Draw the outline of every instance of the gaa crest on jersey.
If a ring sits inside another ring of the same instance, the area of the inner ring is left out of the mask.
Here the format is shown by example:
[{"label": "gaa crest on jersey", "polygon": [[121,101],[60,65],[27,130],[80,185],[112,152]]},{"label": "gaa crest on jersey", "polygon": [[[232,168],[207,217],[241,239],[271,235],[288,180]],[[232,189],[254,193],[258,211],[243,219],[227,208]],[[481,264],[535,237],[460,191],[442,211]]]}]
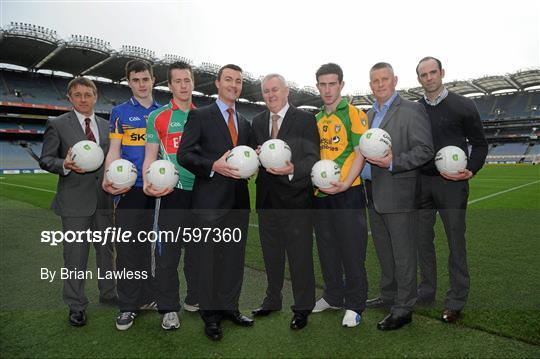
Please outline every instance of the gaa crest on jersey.
[{"label": "gaa crest on jersey", "polygon": [[341,125],[335,125],[335,132],[340,132],[341,128]]}]

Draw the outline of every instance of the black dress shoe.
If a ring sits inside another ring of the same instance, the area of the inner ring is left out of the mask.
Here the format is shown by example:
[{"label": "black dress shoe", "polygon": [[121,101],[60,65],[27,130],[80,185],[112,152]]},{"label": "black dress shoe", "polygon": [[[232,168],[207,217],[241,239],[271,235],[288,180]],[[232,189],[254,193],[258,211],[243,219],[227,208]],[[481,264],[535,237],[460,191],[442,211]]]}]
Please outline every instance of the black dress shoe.
[{"label": "black dress shoe", "polygon": [[299,330],[303,328],[307,325],[308,319],[308,315],[301,313],[294,313],[293,317],[290,324],[290,328],[294,330]]},{"label": "black dress shoe", "polygon": [[248,317],[243,315],[238,311],[226,311],[222,314],[225,318],[230,320],[237,325],[246,327],[250,327],[254,325],[254,321]]},{"label": "black dress shoe", "polygon": [[368,299],[366,302],[366,308],[371,308],[369,309],[378,308],[390,308],[393,304],[394,303],[390,301],[386,301],[379,297],[377,297],[372,299]]},{"label": "black dress shoe", "polygon": [[391,330],[395,330],[399,329],[412,321],[412,313],[408,313],[407,315],[399,316],[395,315],[391,313],[387,316],[381,321],[377,325],[377,329],[385,331]]},{"label": "black dress shoe", "polygon": [[209,323],[205,323],[205,333],[208,338],[214,341],[222,340],[223,334],[222,330],[219,324],[215,322],[207,322]]},{"label": "black dress shoe", "polygon": [[262,317],[267,316],[271,313],[275,311],[276,310],[265,309],[262,307],[260,307],[253,310],[252,313],[255,317]]},{"label": "black dress shoe", "polygon": [[446,323],[455,323],[458,319],[460,315],[460,311],[459,310],[445,309],[444,310],[441,316],[441,320]]},{"label": "black dress shoe", "polygon": [[99,303],[109,305],[118,305],[118,297],[115,296],[115,297],[108,298],[102,297],[99,298]]},{"label": "black dress shoe", "polygon": [[84,310],[80,311],[70,311],[69,314],[69,321],[70,325],[77,327],[84,326],[86,323],[86,315]]}]

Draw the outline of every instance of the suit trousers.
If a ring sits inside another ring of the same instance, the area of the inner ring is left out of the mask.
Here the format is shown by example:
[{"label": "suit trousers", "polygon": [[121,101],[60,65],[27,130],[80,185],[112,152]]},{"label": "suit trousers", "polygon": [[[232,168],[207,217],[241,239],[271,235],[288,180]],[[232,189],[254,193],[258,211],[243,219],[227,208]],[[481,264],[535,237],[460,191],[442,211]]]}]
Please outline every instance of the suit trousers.
[{"label": "suit trousers", "polygon": [[379,213],[374,209],[370,181],[366,181],[368,200],[368,208],[372,235],[381,270],[380,287],[380,296],[383,300],[394,303],[390,311],[399,316],[405,315],[411,312],[416,302],[417,297],[416,286],[416,228],[418,220],[418,210],[395,213]]},{"label": "suit trousers", "polygon": [[419,298],[435,299],[437,284],[437,268],[434,241],[435,236],[434,227],[437,211],[443,222],[449,249],[448,267],[450,287],[446,294],[445,307],[454,310],[461,310],[464,306],[469,295],[470,280],[467,263],[465,232],[466,228],[466,210],[469,190],[468,181],[449,181],[440,176],[421,175],[421,207],[419,216],[418,245],[418,261],[420,272],[420,283],[418,287]]},{"label": "suit trousers", "polygon": [[[185,231],[190,235],[193,231],[195,225],[193,216],[190,209],[191,205],[192,191],[174,189],[174,191],[161,199],[158,222],[161,235],[159,248],[156,253],[157,306],[160,313],[175,312],[180,310],[178,267],[182,251],[184,247],[184,265],[183,269],[187,285],[187,294],[184,302],[191,304],[198,303],[195,260],[193,253],[193,243],[187,241],[188,237],[182,235]],[[164,236],[165,230],[173,235]],[[175,236],[179,230],[180,235],[177,239]]]},{"label": "suit trousers", "polygon": [[[238,304],[242,286],[244,272],[245,250],[247,240],[249,217],[249,210],[235,208],[217,220],[213,221],[202,220],[198,218],[197,223],[203,232],[208,228],[212,229],[206,240],[202,239],[193,245],[197,262],[196,269],[198,273],[197,280],[200,311],[200,315],[205,322],[219,322],[224,311],[238,311]],[[225,231],[240,233],[236,238],[240,241],[235,241],[224,236]]]},{"label": "suit trousers", "polygon": [[[93,216],[83,217],[62,217],[62,224],[64,233],[68,231],[86,231],[89,229],[93,231],[103,231],[108,227],[112,227],[112,218],[109,211],[103,212],[97,209]],[[90,247],[88,240],[81,243],[74,242],[70,243],[64,241],[63,248],[64,267],[71,271],[86,271]],[[85,279],[73,279],[69,278],[64,280],[63,285],[63,299],[72,311],[86,310],[88,303],[88,299],[85,293]],[[102,276],[108,271],[114,271],[114,243],[108,242],[104,245],[100,242],[95,242],[94,247],[96,254],[96,265]],[[100,298],[108,299],[116,297],[116,285],[114,279],[98,279],[98,285]]]},{"label": "suit trousers", "polygon": [[344,192],[315,199],[315,229],[318,251],[323,277],[325,284],[323,297],[330,305],[361,312],[365,309],[365,302],[367,298],[367,277],[365,267],[365,263],[367,243],[367,228],[365,192],[362,184],[350,188]]},{"label": "suit trousers", "polygon": [[[294,299],[293,311],[311,311],[315,304],[315,283],[313,263],[313,227],[310,209],[260,209],[258,213],[259,223],[259,232],[267,279],[267,285],[266,296],[261,307],[276,311],[282,309],[282,289],[284,280],[285,262],[285,256],[288,260]],[[273,201],[269,195],[267,201]],[[270,202],[267,206],[273,206]]]},{"label": "suit trousers", "polygon": [[152,273],[152,243],[142,236],[143,241],[138,240],[137,236],[140,231],[147,233],[152,230],[155,199],[144,194],[141,187],[134,187],[129,191],[121,196],[115,210],[115,226],[123,231],[131,231],[132,235],[129,242],[116,243],[117,257],[116,265],[118,271],[146,271],[147,279],[124,278],[118,279],[117,285],[120,311],[124,312],[129,311],[136,312],[140,306],[155,300],[156,283]]}]

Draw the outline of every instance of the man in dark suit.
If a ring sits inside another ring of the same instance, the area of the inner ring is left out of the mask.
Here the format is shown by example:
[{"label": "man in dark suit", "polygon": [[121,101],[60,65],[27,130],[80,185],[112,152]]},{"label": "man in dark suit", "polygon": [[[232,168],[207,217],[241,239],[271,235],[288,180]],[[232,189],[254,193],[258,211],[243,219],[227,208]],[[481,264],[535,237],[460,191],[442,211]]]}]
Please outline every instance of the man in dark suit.
[{"label": "man in dark suit", "polygon": [[421,59],[416,70],[418,79],[424,90],[424,97],[419,102],[425,107],[431,122],[435,152],[448,145],[459,146],[465,153],[469,153],[467,144],[472,145],[466,169],[454,174],[437,171],[433,160],[422,167],[421,174],[421,194],[418,243],[418,256],[421,281],[418,286],[418,301],[423,304],[434,303],[437,286],[437,271],[434,241],[435,234],[433,229],[438,211],[443,223],[448,241],[449,253],[448,267],[450,287],[447,293],[441,320],[447,323],[456,322],[468,298],[470,282],[467,259],[465,234],[466,224],[466,212],[469,190],[468,180],[482,168],[488,152],[488,144],[485,138],[480,116],[472,100],[447,90],[443,84],[444,72],[440,60],[430,57]]},{"label": "man in dark suit", "polygon": [[[44,136],[42,153],[39,162],[42,169],[59,175],[57,191],[52,204],[55,213],[61,217],[64,232],[69,231],[102,231],[112,226],[112,197],[102,190],[101,185],[103,178],[103,166],[92,172],[87,173],[76,165],[71,157],[71,147],[81,140],[94,140],[106,153],[109,147],[108,122],[94,114],[94,107],[97,100],[97,90],[95,84],[89,79],[79,77],[72,80],[68,85],[68,98],[75,108],[70,112],[48,121]],[[86,324],[86,310],[88,302],[84,289],[85,279],[64,279],[63,300],[69,307],[69,323],[74,326],[82,326]],[[63,242],[64,267],[71,271],[86,271],[90,243],[86,241],[81,243],[71,242]],[[96,264],[102,274],[113,269],[113,244],[94,243],[96,254]],[[99,279],[100,302],[114,302],[116,298],[115,282],[111,279]]]},{"label": "man in dark suit", "polygon": [[[244,262],[250,206],[247,180],[240,178],[237,168],[228,164],[226,159],[233,147],[248,144],[251,133],[251,125],[235,108],[235,102],[241,94],[242,86],[242,69],[236,65],[228,64],[219,70],[215,84],[218,90],[218,98],[214,104],[190,111],[177,154],[178,163],[195,175],[192,197],[192,207],[200,228],[212,230],[197,246],[199,295],[200,314],[205,323],[205,333],[211,340],[220,340],[223,334],[220,323],[223,318],[228,319],[241,326],[253,326],[253,321],[239,312],[238,303],[243,280]],[[238,233],[238,228],[240,233],[234,240],[224,242],[226,233]]]},{"label": "man in dark suit", "polygon": [[419,168],[433,157],[433,149],[430,123],[424,108],[420,104],[401,98],[395,90],[397,79],[390,64],[382,62],[374,65],[370,71],[370,85],[376,101],[368,114],[370,128],[382,128],[390,135],[392,144],[391,150],[382,158],[367,158],[368,163],[362,172],[367,188],[370,223],[375,247],[381,267],[380,296],[365,303],[368,308],[381,307],[391,307],[391,313],[378,323],[378,329],[383,330],[398,329],[412,320],[412,309],[416,301],[416,247],[415,243],[419,189]]},{"label": "man in dark suit", "polygon": [[313,207],[313,188],[310,178],[311,169],[319,157],[319,135],[314,115],[289,105],[288,100],[289,89],[283,76],[276,74],[269,74],[262,81],[262,94],[268,109],[255,117],[252,123],[253,129],[252,146],[257,149],[269,139],[275,138],[285,141],[291,149],[292,158],[285,166],[278,168],[260,168],[256,182],[256,205],[259,221],[259,231],[268,284],[265,298],[261,306],[253,311],[254,316],[264,316],[281,309],[286,252],[289,263],[294,299],[293,311],[294,315],[290,325],[291,329],[302,329],[307,323],[308,316],[315,304],[315,286],[312,251],[313,245],[313,226],[309,209]]}]

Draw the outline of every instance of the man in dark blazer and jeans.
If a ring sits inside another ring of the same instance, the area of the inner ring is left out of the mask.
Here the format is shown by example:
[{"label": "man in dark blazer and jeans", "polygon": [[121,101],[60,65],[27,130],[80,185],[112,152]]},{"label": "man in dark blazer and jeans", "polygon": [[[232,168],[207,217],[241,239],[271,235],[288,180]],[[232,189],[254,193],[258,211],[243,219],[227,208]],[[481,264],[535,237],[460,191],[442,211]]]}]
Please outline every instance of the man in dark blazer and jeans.
[{"label": "man in dark blazer and jeans", "polygon": [[263,143],[271,139],[279,139],[285,141],[290,148],[292,155],[291,160],[284,166],[277,168],[260,168],[256,184],[256,207],[258,212],[260,237],[268,284],[265,297],[261,306],[253,311],[254,316],[264,316],[281,309],[286,253],[289,262],[294,300],[292,308],[294,315],[290,325],[291,329],[302,329],[307,323],[308,316],[315,304],[315,284],[312,253],[313,243],[313,225],[310,210],[313,205],[313,188],[310,177],[312,167],[319,158],[319,135],[314,115],[289,105],[288,100],[289,89],[283,76],[276,74],[268,74],[261,82],[262,94],[268,109],[253,118],[253,139],[252,146],[258,150]]},{"label": "man in dark blazer and jeans", "polygon": [[[108,129],[108,122],[94,114],[94,107],[97,100],[97,89],[92,81],[83,77],[77,77],[68,84],[68,96],[74,110],[48,121],[44,136],[42,152],[39,163],[42,169],[59,175],[57,191],[51,206],[57,215],[61,216],[63,231],[103,231],[108,227],[112,227],[112,197],[101,189],[103,178],[103,166],[92,172],[87,172],[76,166],[71,157],[71,147],[81,140],[94,140],[106,154],[109,146]],[[85,279],[64,279],[63,296],[64,301],[69,307],[69,323],[73,326],[82,326],[86,324],[86,310],[88,302],[84,289]],[[73,242],[63,242],[64,267],[71,271],[86,271],[90,242],[85,241],[81,243]],[[104,245],[100,243],[94,243],[96,254],[96,264],[102,275],[113,270],[113,244],[109,242]],[[98,284],[101,303],[114,303],[117,299],[114,279],[99,279]]]},{"label": "man in dark blazer and jeans", "polygon": [[[251,134],[251,124],[235,109],[235,101],[239,98],[242,88],[242,69],[236,65],[230,64],[224,66],[219,70],[215,84],[218,90],[218,98],[214,104],[190,111],[177,154],[178,163],[195,175],[192,197],[193,212],[201,229],[210,228],[211,232],[202,240],[194,245],[198,273],[200,314],[205,323],[205,333],[211,340],[221,340],[223,333],[220,325],[221,319],[228,319],[241,326],[253,326],[253,321],[239,312],[238,305],[243,279],[244,262],[250,207],[247,180],[241,179],[237,169],[227,163],[226,159],[232,148],[241,145],[248,145]],[[224,236],[240,229],[240,241],[226,241]]]}]

